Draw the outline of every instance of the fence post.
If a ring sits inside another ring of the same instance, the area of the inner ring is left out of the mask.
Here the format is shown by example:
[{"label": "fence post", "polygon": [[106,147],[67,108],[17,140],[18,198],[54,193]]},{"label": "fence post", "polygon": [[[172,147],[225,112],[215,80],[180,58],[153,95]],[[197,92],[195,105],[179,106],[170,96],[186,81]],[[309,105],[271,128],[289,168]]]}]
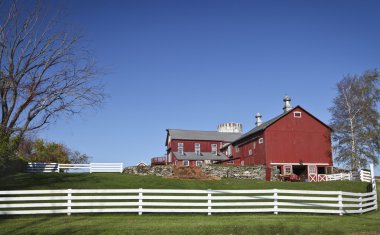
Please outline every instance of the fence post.
[{"label": "fence post", "polygon": [[376,211],[378,207],[377,196],[376,181],[375,177],[374,164],[370,164],[370,172],[371,176],[372,192],[376,193],[375,194],[374,196],[375,198],[375,207]]},{"label": "fence post", "polygon": [[212,193],[211,189],[208,189],[208,197],[207,195],[208,203],[208,215],[211,215],[212,203]]},{"label": "fence post", "polygon": [[142,215],[143,209],[143,189],[141,188],[139,188],[139,195],[138,199],[139,197],[138,210],[138,214],[141,215]]},{"label": "fence post", "polygon": [[277,189],[274,189],[274,214],[277,215],[278,213],[278,194]]},{"label": "fence post", "polygon": [[362,196],[359,197],[360,203],[359,202],[360,209],[359,207],[360,214],[364,214],[362,212],[363,207],[362,209]]},{"label": "fence post", "polygon": [[68,194],[68,198],[67,203],[68,203],[67,210],[67,215],[69,216],[71,215],[71,211],[72,207],[71,209],[72,198],[72,194],[71,190],[73,189],[69,189],[67,190]]},{"label": "fence post", "polygon": [[121,163],[120,166],[120,173],[123,173],[123,163]]},{"label": "fence post", "polygon": [[339,214],[340,215],[342,216],[343,214],[343,199],[342,192],[341,190],[338,194],[338,198],[339,210],[340,211]]},{"label": "fence post", "polygon": [[88,164],[90,165],[90,173],[92,173],[92,163]]}]

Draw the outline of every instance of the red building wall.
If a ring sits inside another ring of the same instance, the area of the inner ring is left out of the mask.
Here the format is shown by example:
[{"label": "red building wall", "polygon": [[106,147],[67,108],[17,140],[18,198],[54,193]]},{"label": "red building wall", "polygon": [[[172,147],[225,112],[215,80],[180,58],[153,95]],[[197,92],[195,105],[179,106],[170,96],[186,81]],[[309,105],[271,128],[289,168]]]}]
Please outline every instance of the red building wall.
[{"label": "red building wall", "polygon": [[[239,147],[239,151],[237,152],[235,151],[236,147],[233,147],[234,151],[233,152],[233,157],[239,159],[235,159],[234,163],[235,165],[240,164],[249,165],[260,164],[264,164],[266,163],[265,156],[265,144],[266,146],[265,140],[263,143],[259,143],[259,139],[264,137],[262,132],[260,132],[243,140],[235,145]],[[250,150],[253,151],[251,155],[249,154]]]},{"label": "red building wall", "polygon": [[[327,163],[332,165],[332,159],[331,144],[330,129],[314,118],[310,114],[299,108],[297,108],[267,128],[264,135],[264,141],[267,145],[266,152],[266,163],[268,167],[272,163]],[[294,117],[294,112],[301,112],[301,118]]]},{"label": "red building wall", "polygon": [[211,144],[217,144],[217,146],[218,152],[221,147],[223,143],[219,141],[215,141],[193,140],[171,140],[171,146],[172,152],[178,152],[178,143],[183,143],[184,147],[184,152],[194,152],[195,150],[195,144],[198,143],[200,144],[201,152],[211,152]]}]

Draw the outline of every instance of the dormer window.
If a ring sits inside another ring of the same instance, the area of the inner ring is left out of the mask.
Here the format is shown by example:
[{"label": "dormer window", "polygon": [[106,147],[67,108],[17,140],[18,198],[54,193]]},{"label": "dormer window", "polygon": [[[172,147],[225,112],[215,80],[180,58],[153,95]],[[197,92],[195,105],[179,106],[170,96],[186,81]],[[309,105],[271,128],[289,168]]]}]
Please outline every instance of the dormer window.
[{"label": "dormer window", "polygon": [[200,144],[199,143],[195,143],[195,154],[199,156],[201,155]]},{"label": "dormer window", "polygon": [[180,155],[184,155],[183,144],[184,143],[178,143],[178,152]]},{"label": "dormer window", "polygon": [[211,153],[215,155],[217,155],[217,144],[211,144]]},{"label": "dormer window", "polygon": [[297,118],[301,118],[302,114],[301,112],[297,111],[295,112],[294,113],[294,117]]}]

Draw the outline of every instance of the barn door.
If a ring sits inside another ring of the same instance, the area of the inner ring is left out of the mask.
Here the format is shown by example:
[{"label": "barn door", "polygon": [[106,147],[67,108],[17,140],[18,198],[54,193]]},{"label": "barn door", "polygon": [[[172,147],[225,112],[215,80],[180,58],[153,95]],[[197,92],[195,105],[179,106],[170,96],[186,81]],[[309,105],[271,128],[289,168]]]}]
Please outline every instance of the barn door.
[{"label": "barn door", "polygon": [[317,174],[317,169],[316,165],[309,165],[308,168],[308,178],[309,182],[316,182],[318,181]]}]

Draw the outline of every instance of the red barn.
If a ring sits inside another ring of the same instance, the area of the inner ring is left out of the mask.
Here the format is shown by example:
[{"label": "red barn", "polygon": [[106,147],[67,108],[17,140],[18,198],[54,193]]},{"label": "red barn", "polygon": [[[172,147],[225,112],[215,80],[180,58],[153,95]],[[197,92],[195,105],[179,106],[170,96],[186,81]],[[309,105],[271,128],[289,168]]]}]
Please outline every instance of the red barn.
[{"label": "red barn", "polygon": [[331,128],[325,124],[300,106],[293,108],[290,105],[290,98],[285,97],[285,101],[284,112],[266,122],[261,122],[261,115],[257,114],[256,127],[235,140],[229,146],[225,146],[220,150],[225,152],[229,158],[229,161],[234,161],[234,164],[248,165],[261,164],[265,164],[267,167],[266,179],[270,181],[271,171],[275,166],[283,175],[294,173],[304,179],[311,181],[320,181],[325,179],[325,174],[330,172],[333,165],[332,159],[331,142]]},{"label": "red barn", "polygon": [[[227,123],[219,125],[218,131],[199,131],[187,130],[167,129],[166,148],[167,146],[167,163],[183,166],[197,166],[201,164],[215,163],[228,160],[228,157],[223,153],[219,151],[224,145],[231,142],[241,136],[241,124],[235,123]],[[229,130],[235,132],[223,132]]]},{"label": "red barn", "polygon": [[297,174],[302,180],[315,181],[321,181],[325,179],[325,174],[330,172],[333,165],[332,159],[331,142],[331,128],[325,124],[300,106],[293,108],[290,106],[290,97],[285,97],[284,103],[283,113],[265,122],[261,122],[261,115],[257,114],[256,127],[242,135],[242,125],[238,123],[226,123],[218,126],[218,131],[198,131],[167,129],[167,136],[166,140],[167,152],[166,163],[187,166],[193,166],[201,164],[214,163],[219,163],[241,165],[250,165],[261,164],[266,165],[267,169],[266,174],[266,179],[270,180],[272,170],[277,168],[281,175]]}]

